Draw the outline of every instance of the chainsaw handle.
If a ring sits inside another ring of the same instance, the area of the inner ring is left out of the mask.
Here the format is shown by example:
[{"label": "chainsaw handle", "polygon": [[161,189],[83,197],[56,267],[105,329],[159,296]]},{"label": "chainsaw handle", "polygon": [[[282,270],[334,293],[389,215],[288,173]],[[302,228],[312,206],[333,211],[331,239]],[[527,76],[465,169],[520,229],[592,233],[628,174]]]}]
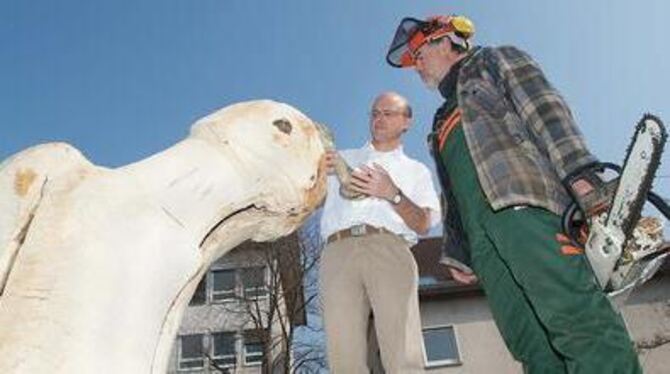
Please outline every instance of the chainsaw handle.
[{"label": "chainsaw handle", "polygon": [[[666,219],[670,220],[670,207],[662,197],[653,191],[649,191],[647,197],[647,201],[648,201],[657,208],[658,211],[661,212]],[[605,162],[600,164],[603,169],[610,169],[615,171],[620,174],[622,170],[621,166],[613,163]]]},{"label": "chainsaw handle", "polygon": [[[585,246],[577,241],[578,235],[573,231],[576,229],[574,222],[578,213],[584,214],[576,202],[572,202],[565,210],[561,218],[561,224],[563,232],[570,240],[571,244],[578,247],[582,247]],[[670,220],[670,207],[661,196],[650,190],[647,195],[647,199],[666,219]],[[614,171],[620,175],[622,171],[622,167],[616,164],[609,162],[599,162],[589,166],[602,172],[606,169],[609,169]],[[582,219],[586,220],[587,216]]]},{"label": "chainsaw handle", "polygon": [[561,224],[562,230],[565,235],[569,240],[571,245],[579,248],[583,248],[585,244],[577,242],[578,234],[574,232],[577,228],[574,224],[576,215],[581,212],[581,210],[576,202],[572,202],[564,211],[561,218]]}]

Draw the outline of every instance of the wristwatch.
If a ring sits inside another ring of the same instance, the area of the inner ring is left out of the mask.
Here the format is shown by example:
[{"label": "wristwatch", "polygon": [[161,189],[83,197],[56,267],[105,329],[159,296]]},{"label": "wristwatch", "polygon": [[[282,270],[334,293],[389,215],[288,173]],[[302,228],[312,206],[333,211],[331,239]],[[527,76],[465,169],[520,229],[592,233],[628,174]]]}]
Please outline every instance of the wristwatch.
[{"label": "wristwatch", "polygon": [[401,202],[402,198],[402,193],[400,189],[398,189],[396,194],[390,199],[390,201],[393,205],[397,205]]}]

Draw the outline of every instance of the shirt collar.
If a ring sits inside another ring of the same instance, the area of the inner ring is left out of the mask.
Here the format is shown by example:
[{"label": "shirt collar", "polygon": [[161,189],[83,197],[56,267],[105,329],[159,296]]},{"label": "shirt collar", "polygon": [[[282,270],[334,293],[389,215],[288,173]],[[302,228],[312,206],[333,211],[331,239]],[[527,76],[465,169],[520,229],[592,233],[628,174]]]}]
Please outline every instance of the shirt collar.
[{"label": "shirt collar", "polygon": [[404,151],[403,146],[401,143],[399,146],[392,150],[388,151],[379,151],[374,148],[373,144],[369,141],[365,144],[364,149],[373,155],[385,156],[383,155],[392,156],[400,156],[404,154]]},{"label": "shirt collar", "polygon": [[480,48],[476,47],[469,51],[465,57],[461,59],[452,66],[447,74],[438,85],[438,89],[441,95],[446,99],[448,99],[455,93],[458,80],[459,72],[464,63]]}]

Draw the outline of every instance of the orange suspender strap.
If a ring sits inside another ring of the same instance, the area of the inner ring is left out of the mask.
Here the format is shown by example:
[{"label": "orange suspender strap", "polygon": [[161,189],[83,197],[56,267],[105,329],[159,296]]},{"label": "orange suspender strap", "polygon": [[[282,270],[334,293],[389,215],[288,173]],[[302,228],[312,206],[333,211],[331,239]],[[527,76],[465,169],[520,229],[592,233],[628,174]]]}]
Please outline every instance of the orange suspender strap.
[{"label": "orange suspender strap", "polygon": [[460,108],[456,108],[452,113],[443,123],[440,129],[438,137],[439,150],[441,150],[448,136],[453,129],[459,122],[461,118],[461,114],[462,112]]}]

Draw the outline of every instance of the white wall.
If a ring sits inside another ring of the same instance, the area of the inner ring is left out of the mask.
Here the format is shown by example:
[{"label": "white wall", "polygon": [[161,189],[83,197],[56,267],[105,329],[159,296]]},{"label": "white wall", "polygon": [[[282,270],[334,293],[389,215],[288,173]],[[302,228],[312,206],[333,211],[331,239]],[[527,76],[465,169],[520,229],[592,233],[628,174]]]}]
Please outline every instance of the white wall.
[{"label": "white wall", "polygon": [[[440,298],[422,299],[421,304],[422,323],[424,327],[431,327],[447,325],[454,325],[457,337],[462,363],[461,365],[437,367],[428,369],[428,373],[513,374],[522,372],[521,366],[513,360],[508,352],[494,323],[484,296],[455,294],[441,296]],[[623,310],[623,315],[633,339],[637,342],[657,340],[670,340],[670,277],[666,274],[651,281],[629,298]],[[640,361],[646,374],[665,374],[670,372],[670,342],[656,348],[640,351]]]}]

